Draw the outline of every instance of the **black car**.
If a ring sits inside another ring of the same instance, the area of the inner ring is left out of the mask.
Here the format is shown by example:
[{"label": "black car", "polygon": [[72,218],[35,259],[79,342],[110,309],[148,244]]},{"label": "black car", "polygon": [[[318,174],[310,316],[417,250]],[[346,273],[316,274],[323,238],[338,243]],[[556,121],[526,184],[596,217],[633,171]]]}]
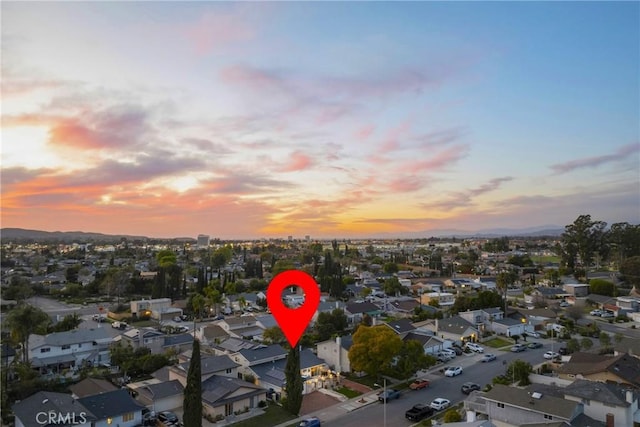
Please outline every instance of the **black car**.
[{"label": "black car", "polygon": [[159,413],[157,417],[157,421],[159,426],[178,426],[179,422],[178,418],[176,414],[170,411],[164,411]]},{"label": "black car", "polygon": [[463,354],[463,352],[462,348],[459,347],[454,345],[455,346],[450,347],[450,349],[454,351],[456,354],[458,356]]},{"label": "black car", "polygon": [[558,352],[561,355],[568,355],[572,353],[568,348],[564,347],[563,347],[559,349]]},{"label": "black car", "polygon": [[480,390],[481,388],[479,384],[470,382],[467,382],[462,385],[461,389],[462,393],[467,394],[467,395],[476,390]]},{"label": "black car", "polygon": [[422,404],[418,404],[414,406],[409,410],[405,412],[405,416],[408,420],[413,421],[419,421],[434,414],[435,410],[428,405]]}]

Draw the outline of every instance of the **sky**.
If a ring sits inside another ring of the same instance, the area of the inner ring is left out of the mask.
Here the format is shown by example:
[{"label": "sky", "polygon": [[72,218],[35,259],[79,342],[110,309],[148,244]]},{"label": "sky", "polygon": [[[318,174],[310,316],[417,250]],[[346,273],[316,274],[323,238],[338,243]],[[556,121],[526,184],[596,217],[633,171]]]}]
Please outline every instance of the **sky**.
[{"label": "sky", "polygon": [[225,239],[275,237],[350,238],[425,232],[447,229],[470,231],[569,224],[585,213],[600,221],[640,223],[640,2],[271,2],[1,2],[1,226],[54,231],[80,231],[164,237],[194,237],[201,233]]}]

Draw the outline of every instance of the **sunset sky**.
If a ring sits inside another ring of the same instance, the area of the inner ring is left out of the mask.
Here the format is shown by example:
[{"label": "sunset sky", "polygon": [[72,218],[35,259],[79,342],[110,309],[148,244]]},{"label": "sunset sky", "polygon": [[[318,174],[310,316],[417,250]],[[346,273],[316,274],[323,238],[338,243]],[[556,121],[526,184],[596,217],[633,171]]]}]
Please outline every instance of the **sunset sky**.
[{"label": "sunset sky", "polygon": [[271,237],[360,237],[438,229],[473,230],[571,224],[582,213],[607,222],[640,223],[640,2],[565,2],[232,2],[2,2],[2,188],[2,227],[144,235],[152,237],[193,237],[201,233],[225,239]]}]

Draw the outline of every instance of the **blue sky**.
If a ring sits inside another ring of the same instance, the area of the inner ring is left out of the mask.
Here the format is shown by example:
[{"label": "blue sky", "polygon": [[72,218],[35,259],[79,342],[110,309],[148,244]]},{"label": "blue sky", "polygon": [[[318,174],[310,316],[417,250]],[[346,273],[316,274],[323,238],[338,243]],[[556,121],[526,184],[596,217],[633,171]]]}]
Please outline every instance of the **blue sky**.
[{"label": "blue sky", "polygon": [[3,226],[58,230],[79,230],[172,237],[205,233],[225,238],[275,236],[360,237],[444,228],[470,230],[572,223],[582,213],[607,222],[640,222],[640,22],[639,2],[195,2],[20,3],[2,3],[2,170]]}]

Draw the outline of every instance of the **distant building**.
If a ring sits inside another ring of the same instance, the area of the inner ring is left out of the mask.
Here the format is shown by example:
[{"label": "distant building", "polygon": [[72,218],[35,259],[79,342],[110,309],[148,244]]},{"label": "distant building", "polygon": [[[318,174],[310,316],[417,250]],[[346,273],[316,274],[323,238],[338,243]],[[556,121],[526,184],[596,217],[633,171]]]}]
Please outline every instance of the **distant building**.
[{"label": "distant building", "polygon": [[197,236],[197,247],[200,249],[208,248],[210,244],[210,236],[208,235],[201,234]]}]

